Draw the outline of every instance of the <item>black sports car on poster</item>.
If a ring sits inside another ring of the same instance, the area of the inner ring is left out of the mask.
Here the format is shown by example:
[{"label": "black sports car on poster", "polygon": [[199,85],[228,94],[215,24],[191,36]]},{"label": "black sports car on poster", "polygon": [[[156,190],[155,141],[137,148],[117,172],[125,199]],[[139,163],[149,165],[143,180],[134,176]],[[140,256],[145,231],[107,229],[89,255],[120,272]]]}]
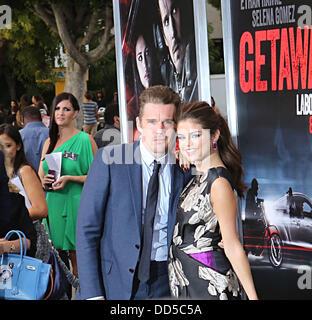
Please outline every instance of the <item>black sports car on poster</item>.
[{"label": "black sports car on poster", "polygon": [[243,221],[244,243],[245,251],[256,256],[267,254],[269,261],[273,267],[280,267],[283,261],[290,259],[302,260],[312,263],[312,201],[305,194],[296,192],[288,193],[272,203],[267,203],[262,199],[257,199],[256,204],[258,209],[255,209],[251,212],[245,213],[245,220]]}]

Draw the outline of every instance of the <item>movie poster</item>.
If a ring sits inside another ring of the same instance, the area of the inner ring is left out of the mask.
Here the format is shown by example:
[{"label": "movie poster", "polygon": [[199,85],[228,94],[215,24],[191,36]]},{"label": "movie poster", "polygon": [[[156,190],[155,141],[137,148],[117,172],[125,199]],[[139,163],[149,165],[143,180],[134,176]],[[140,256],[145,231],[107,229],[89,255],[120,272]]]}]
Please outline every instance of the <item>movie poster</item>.
[{"label": "movie poster", "polygon": [[[139,105],[139,95],[145,88],[158,84],[167,85],[175,90],[184,102],[198,100],[198,88],[195,41],[194,22],[193,0],[176,1],[172,0],[119,0],[122,58],[122,62],[124,74],[126,107],[128,119],[133,126],[134,132],[136,127],[135,120],[138,115]],[[132,139],[137,140],[136,133]]]},{"label": "movie poster", "polygon": [[245,172],[245,182],[248,187],[245,198],[242,203],[242,211],[244,246],[248,256],[258,294],[263,299],[312,299],[312,124],[312,2],[307,0],[241,0],[239,1],[223,1],[223,6],[229,5],[232,31],[232,61],[235,75],[234,92],[237,115],[237,144],[242,155]]}]

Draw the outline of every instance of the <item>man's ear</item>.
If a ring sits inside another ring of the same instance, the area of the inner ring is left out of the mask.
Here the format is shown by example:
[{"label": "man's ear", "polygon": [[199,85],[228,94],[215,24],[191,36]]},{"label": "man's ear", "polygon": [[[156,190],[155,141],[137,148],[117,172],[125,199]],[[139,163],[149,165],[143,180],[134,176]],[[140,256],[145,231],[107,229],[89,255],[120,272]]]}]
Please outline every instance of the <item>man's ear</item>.
[{"label": "man's ear", "polygon": [[139,117],[136,117],[136,125],[138,130],[141,135],[142,133],[141,121]]}]

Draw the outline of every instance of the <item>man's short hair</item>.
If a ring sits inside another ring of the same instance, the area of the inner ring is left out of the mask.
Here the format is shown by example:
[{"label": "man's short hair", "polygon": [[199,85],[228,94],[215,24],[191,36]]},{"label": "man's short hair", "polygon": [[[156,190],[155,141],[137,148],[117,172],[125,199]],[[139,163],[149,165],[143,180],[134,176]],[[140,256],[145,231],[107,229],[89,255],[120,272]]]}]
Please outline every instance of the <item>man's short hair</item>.
[{"label": "man's short hair", "polygon": [[118,116],[119,118],[119,105],[114,103],[109,105],[108,106],[105,111],[105,123],[110,124],[108,125],[113,125],[114,123],[114,116]]},{"label": "man's short hair", "polygon": [[157,86],[152,86],[144,90],[141,94],[139,98],[139,117],[141,121],[144,111],[144,107],[147,103],[160,104],[174,104],[175,108],[175,111],[174,120],[176,120],[176,115],[179,110],[181,104],[181,100],[180,97],[174,90],[167,86],[159,85],[155,85]]},{"label": "man's short hair", "polygon": [[89,91],[88,90],[85,94],[85,98],[89,100],[93,100],[93,94]]},{"label": "man's short hair", "polygon": [[35,121],[42,121],[42,119],[41,114],[39,108],[32,106],[28,106],[24,108],[22,112],[22,117],[25,119]]}]

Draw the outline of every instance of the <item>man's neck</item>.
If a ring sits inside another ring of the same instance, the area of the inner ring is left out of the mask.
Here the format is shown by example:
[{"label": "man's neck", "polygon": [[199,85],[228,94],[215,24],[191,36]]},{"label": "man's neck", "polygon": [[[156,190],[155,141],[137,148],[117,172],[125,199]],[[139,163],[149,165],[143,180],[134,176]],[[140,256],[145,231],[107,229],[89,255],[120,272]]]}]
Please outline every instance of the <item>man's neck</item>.
[{"label": "man's neck", "polygon": [[142,148],[143,147],[145,152],[147,152],[156,159],[159,159],[165,156],[166,154],[167,156],[167,149],[165,152],[155,153],[146,146],[144,142],[141,139],[140,143],[142,144]]},{"label": "man's neck", "polygon": [[36,120],[29,120],[25,121],[24,119],[24,124],[25,126],[30,123],[39,123],[42,121]]}]

